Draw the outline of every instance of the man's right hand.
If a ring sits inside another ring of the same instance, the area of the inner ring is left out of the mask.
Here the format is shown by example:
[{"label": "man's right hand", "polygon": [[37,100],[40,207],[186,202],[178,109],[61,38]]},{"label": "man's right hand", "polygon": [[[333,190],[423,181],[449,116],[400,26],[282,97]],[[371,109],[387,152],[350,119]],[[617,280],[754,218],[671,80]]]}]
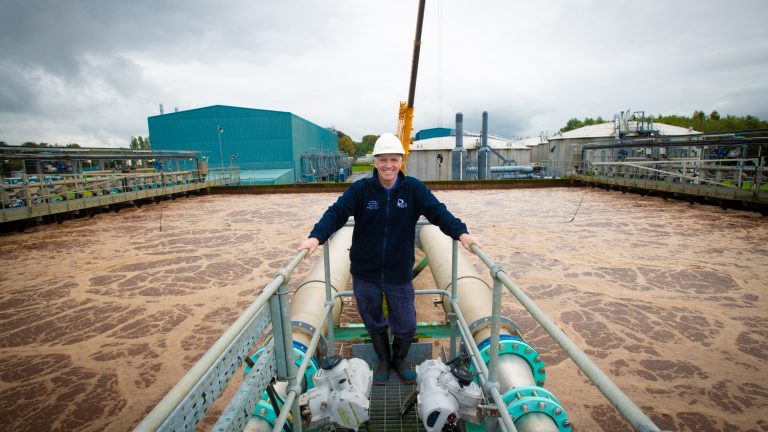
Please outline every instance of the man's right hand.
[{"label": "man's right hand", "polygon": [[296,250],[300,251],[305,249],[309,251],[306,253],[305,258],[309,257],[319,246],[319,239],[312,237],[310,237],[299,243]]}]

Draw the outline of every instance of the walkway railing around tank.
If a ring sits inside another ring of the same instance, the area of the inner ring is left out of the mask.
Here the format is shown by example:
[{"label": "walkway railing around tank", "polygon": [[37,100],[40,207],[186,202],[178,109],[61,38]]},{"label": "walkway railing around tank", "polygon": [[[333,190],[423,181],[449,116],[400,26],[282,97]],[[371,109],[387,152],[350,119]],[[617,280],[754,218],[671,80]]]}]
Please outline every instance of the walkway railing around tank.
[{"label": "walkway railing around tank", "polygon": [[77,174],[37,175],[25,175],[21,177],[0,178],[0,222],[6,222],[53,214],[79,210],[191,191],[238,182],[240,172],[235,168],[210,169],[205,172],[195,170],[171,171],[139,170],[125,173],[90,171]]},{"label": "walkway railing around tank", "polygon": [[[289,382],[283,406],[291,409],[283,409],[274,421],[273,432],[282,431],[290,413],[293,432],[302,432],[298,400],[301,390],[299,377],[303,377],[322,337],[322,328],[327,324],[328,356],[334,353],[334,327],[332,311],[335,297],[354,295],[350,290],[331,295],[329,248],[324,246],[326,298],[324,318],[313,333],[304,358],[297,370],[294,356],[287,284],[291,274],[306,255],[306,250],[300,251],[262,291],[258,297],[142,421],[134,431],[192,431],[208,411],[245,360],[264,338],[271,323],[272,335],[265,348],[214,426],[213,431],[242,431],[271,379]],[[453,241],[451,290],[419,290],[417,294],[444,295],[451,299],[450,355],[455,357],[460,337],[471,352],[470,357],[486,395],[490,397],[492,404],[481,406],[486,414],[486,427],[492,430],[496,427],[505,432],[518,432],[499,391],[497,377],[501,316],[502,284],[508,289],[637,431],[656,432],[660,430],[523,292],[506,274],[502,267],[495,263],[474,244],[472,250],[490,270],[493,281],[493,297],[489,362],[486,366],[457,301],[457,274],[458,242]]]},{"label": "walkway railing around tank", "polygon": [[765,166],[757,165],[758,159],[724,159],[710,160],[688,159],[686,160],[663,160],[659,161],[635,160],[604,162],[580,162],[570,174],[572,178],[620,186],[636,187],[652,190],[702,196],[723,199],[767,203],[768,199],[768,170]]}]

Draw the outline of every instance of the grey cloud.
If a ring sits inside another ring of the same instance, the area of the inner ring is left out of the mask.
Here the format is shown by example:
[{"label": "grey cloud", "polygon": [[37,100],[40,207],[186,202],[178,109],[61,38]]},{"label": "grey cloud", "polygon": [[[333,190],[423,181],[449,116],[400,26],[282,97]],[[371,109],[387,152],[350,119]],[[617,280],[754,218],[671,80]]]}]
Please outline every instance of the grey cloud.
[{"label": "grey cloud", "polygon": [[[415,9],[414,1],[358,2],[354,0],[269,2],[239,1],[104,1],[6,0],[0,22],[0,139],[12,142],[10,132],[33,140],[38,132],[54,143],[57,134],[102,142],[120,142],[119,136],[146,134],[146,116],[156,114],[158,102],[184,109],[219,103],[290,111],[323,125],[334,125],[355,137],[394,130],[398,101],[406,99]],[[428,2],[416,103],[416,129],[437,126],[442,111],[442,125],[452,124],[455,110],[478,117],[483,109],[491,112],[491,132],[502,135],[536,135],[540,129],[558,130],[570,117],[609,116],[628,106],[654,112],[689,114],[695,109],[718,109],[723,113],[767,115],[764,78],[768,73],[768,29],[763,23],[768,3],[755,0],[714,1],[559,1],[531,4],[498,0],[483,2],[442,2],[443,42],[437,41],[438,2]],[[436,89],[439,72],[437,49],[442,45],[444,92],[439,100]]]}]

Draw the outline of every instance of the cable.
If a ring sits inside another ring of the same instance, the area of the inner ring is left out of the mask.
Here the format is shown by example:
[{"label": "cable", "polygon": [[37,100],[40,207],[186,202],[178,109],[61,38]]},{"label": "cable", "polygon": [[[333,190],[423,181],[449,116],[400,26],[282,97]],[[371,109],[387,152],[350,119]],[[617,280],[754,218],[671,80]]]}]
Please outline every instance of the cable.
[{"label": "cable", "polygon": [[588,190],[589,189],[585,188],[584,192],[580,201],[575,212],[570,220],[565,223],[568,223],[573,222],[580,208]]},{"label": "cable", "polygon": [[[279,405],[283,405],[284,401],[277,393],[274,388],[274,380],[270,381],[266,389],[271,404],[274,410],[277,417],[281,416],[280,415],[280,410]],[[293,428],[287,421],[284,426],[284,430],[287,432],[293,432]],[[280,402],[278,405],[278,400]]]}]

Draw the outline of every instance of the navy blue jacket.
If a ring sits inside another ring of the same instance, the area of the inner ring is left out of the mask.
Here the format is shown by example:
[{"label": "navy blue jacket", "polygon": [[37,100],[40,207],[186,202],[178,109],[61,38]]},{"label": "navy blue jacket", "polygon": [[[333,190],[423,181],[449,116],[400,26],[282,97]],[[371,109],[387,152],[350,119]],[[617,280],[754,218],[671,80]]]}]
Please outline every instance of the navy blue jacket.
[{"label": "navy blue jacket", "polygon": [[319,239],[320,244],[324,244],[330,236],[345,224],[350,216],[354,216],[355,223],[350,254],[352,275],[365,281],[398,284],[410,281],[413,276],[415,229],[418,218],[423,215],[446,234],[455,239],[468,232],[466,225],[459,219],[453,216],[447,209],[420,180],[399,173],[397,183],[389,197],[385,188],[379,183],[377,170],[373,169],[373,177],[362,179],[353,183],[324,214],[308,236]]}]

